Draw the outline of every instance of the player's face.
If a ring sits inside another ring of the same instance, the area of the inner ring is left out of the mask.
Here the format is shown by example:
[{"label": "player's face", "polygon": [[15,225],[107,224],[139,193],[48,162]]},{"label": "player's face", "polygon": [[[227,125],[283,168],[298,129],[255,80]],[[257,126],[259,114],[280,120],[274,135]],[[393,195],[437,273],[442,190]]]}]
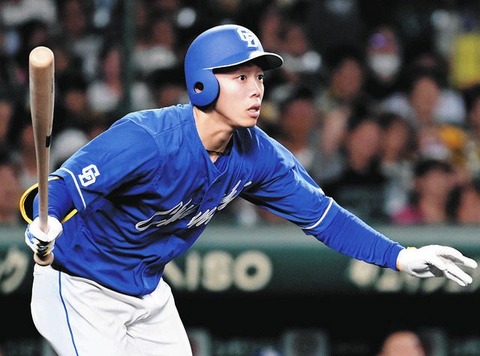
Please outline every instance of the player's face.
[{"label": "player's face", "polygon": [[220,86],[219,96],[215,106],[215,110],[226,123],[233,128],[246,127],[250,127],[255,126],[260,115],[261,104],[264,93],[264,86],[263,82],[264,74],[263,70],[258,66],[252,63],[221,70],[215,74]]}]

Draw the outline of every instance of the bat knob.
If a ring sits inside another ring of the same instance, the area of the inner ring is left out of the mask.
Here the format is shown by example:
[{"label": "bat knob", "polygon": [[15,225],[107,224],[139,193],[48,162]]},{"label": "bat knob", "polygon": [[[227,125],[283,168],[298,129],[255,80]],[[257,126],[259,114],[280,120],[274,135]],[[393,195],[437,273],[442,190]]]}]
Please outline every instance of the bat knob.
[{"label": "bat knob", "polygon": [[36,264],[43,266],[47,266],[49,265],[53,262],[54,258],[53,252],[42,257],[40,255],[36,254],[34,254],[34,260]]}]

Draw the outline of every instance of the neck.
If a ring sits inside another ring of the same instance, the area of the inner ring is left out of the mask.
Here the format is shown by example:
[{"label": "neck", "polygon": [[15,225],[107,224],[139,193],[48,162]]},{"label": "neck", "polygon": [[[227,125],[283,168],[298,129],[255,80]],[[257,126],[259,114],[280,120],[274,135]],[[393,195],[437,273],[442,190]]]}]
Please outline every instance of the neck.
[{"label": "neck", "polygon": [[233,131],[231,127],[224,123],[219,116],[214,114],[214,111],[210,111],[206,113],[194,107],[194,115],[197,131],[205,149],[211,155],[221,156],[225,154],[225,150],[231,138]]},{"label": "neck", "polygon": [[225,152],[224,151],[220,151],[210,150],[206,149],[207,153],[212,154],[210,155],[215,155],[220,156],[225,154]]}]

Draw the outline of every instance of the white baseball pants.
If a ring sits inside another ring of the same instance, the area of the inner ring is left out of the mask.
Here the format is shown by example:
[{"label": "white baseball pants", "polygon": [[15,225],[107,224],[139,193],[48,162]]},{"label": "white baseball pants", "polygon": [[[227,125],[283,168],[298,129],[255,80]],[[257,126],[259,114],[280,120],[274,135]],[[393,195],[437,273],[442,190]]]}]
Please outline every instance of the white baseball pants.
[{"label": "white baseball pants", "polygon": [[162,279],[155,291],[149,295],[139,298],[121,294],[106,288],[95,282],[83,278],[71,276],[47,266],[35,265],[31,305],[32,318],[38,331],[49,343],[58,355],[65,356],[76,355],[83,356],[158,356],[162,355],[191,356],[192,352],[185,328],[178,313],[172,293],[168,284]]}]

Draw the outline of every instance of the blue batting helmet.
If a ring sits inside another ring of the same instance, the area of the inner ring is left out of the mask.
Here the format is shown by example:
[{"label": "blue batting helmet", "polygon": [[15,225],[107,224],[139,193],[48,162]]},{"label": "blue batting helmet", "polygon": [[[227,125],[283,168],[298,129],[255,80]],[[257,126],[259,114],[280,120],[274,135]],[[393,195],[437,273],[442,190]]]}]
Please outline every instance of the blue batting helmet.
[{"label": "blue batting helmet", "polygon": [[279,67],[283,64],[283,59],[278,55],[273,53],[265,52],[258,38],[253,32],[246,28],[238,25],[230,24],[216,26],[207,30],[194,39],[187,51],[184,66],[187,91],[192,104],[200,107],[209,105],[217,98],[219,91],[219,84],[212,70],[216,69],[230,67],[254,60],[263,70],[273,69]]}]

